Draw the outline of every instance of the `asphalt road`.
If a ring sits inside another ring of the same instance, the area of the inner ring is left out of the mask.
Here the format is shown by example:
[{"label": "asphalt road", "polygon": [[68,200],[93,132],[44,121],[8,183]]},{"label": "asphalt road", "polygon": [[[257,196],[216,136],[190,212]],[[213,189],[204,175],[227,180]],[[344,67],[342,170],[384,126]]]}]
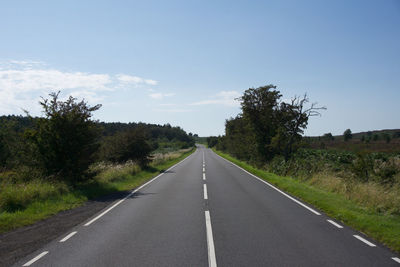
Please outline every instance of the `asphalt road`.
[{"label": "asphalt road", "polygon": [[200,147],[195,153],[125,198],[117,201],[102,211],[32,254],[17,262],[14,266],[205,266],[392,266],[399,266],[397,255],[362,234],[336,222],[310,206],[304,204],[263,182],[223,159],[210,150]]}]

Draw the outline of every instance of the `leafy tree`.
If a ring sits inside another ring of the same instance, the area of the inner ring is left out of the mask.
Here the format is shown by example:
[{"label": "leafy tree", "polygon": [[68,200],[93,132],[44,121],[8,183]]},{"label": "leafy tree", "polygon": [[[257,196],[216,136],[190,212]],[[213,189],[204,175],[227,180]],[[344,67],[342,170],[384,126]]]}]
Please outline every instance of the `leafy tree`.
[{"label": "leafy tree", "polygon": [[307,108],[306,105],[309,101],[309,100],[306,94],[302,98],[298,97],[293,98],[290,103],[281,102],[279,110],[277,110],[279,120],[277,122],[279,125],[278,136],[284,136],[284,148],[280,151],[284,156],[286,161],[288,160],[293,151],[296,150],[301,141],[301,137],[308,124],[309,117],[314,116],[320,116],[319,110],[323,110],[327,108],[323,107],[316,107],[317,103],[312,103],[310,107]]},{"label": "leafy tree", "polygon": [[262,161],[267,161],[273,158],[276,153],[283,154],[286,161],[295,149],[295,145],[299,144],[304,130],[307,126],[309,117],[319,115],[318,110],[326,108],[324,107],[317,107],[315,102],[309,107],[305,107],[309,100],[307,96],[299,97],[295,97],[288,103],[280,100],[282,96],[280,91],[276,90],[276,86],[271,85],[255,88],[249,88],[239,100],[241,101],[242,115],[243,119],[248,122],[254,138],[258,154]]},{"label": "leafy tree", "polygon": [[333,141],[334,139],[333,135],[330,133],[326,133],[323,135],[323,139],[329,141]]},{"label": "leafy tree", "polygon": [[249,125],[254,133],[255,140],[258,153],[265,161],[273,157],[273,149],[268,145],[271,143],[271,139],[276,135],[277,131],[276,125],[277,115],[275,111],[279,108],[278,101],[282,96],[278,90],[275,90],[277,86],[270,85],[254,88],[250,88],[245,91],[242,97],[240,97],[243,118],[249,122]]},{"label": "leafy tree", "polygon": [[378,141],[379,139],[379,135],[378,134],[374,134],[372,138],[374,142],[375,141]]},{"label": "leafy tree", "polygon": [[34,129],[27,132],[29,137],[37,147],[38,151],[38,156],[45,171],[48,175],[53,175],[59,179],[65,180],[71,183],[76,182],[84,178],[83,174],[94,160],[94,155],[99,146],[98,142],[100,134],[100,131],[95,121],[91,119],[93,112],[99,109],[102,105],[96,105],[91,107],[83,100],[79,102],[71,96],[65,101],[59,100],[59,92],[49,94],[50,99],[43,99],[40,103],[43,109],[44,117],[37,120]]},{"label": "leafy tree", "polygon": [[209,148],[215,147],[217,145],[218,141],[218,137],[214,136],[209,136],[211,137],[207,137],[207,144]]},{"label": "leafy tree", "polygon": [[353,135],[352,137],[352,133],[350,129],[346,129],[343,134],[344,137],[344,141],[348,141],[348,140],[352,139]]},{"label": "leafy tree", "polygon": [[107,137],[102,144],[100,151],[100,158],[103,160],[107,160],[113,162],[119,163],[123,163],[129,160],[139,163],[142,167],[147,165],[150,161],[150,155],[152,148],[146,140],[148,139],[143,129],[137,129],[118,133],[113,136]]}]

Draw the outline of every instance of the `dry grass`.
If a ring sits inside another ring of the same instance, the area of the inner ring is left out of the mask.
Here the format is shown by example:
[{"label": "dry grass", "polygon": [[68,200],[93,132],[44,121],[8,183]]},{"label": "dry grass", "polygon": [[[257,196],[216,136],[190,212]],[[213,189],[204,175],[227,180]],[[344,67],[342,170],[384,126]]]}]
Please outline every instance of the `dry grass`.
[{"label": "dry grass", "polygon": [[152,155],[152,165],[158,165],[170,160],[172,160],[178,158],[183,154],[188,152],[193,149],[191,148],[187,148],[189,149],[182,149],[177,151],[165,153],[157,153]]},{"label": "dry grass", "polygon": [[396,183],[391,186],[386,185],[386,186],[372,181],[364,183],[353,179],[346,179],[338,177],[328,173],[319,173],[314,175],[308,182],[311,185],[321,189],[343,195],[348,199],[352,200],[364,207],[379,212],[383,212],[387,214],[400,214],[400,184]]}]

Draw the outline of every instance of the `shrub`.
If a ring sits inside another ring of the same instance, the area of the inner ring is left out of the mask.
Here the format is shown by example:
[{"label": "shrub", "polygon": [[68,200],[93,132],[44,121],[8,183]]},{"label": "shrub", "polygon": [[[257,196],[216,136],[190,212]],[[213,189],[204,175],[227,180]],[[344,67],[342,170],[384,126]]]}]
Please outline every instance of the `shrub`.
[{"label": "shrub", "polygon": [[352,139],[352,133],[350,129],[346,129],[343,134],[344,137],[344,141],[348,141],[348,140]]},{"label": "shrub", "polygon": [[88,106],[85,101],[76,102],[76,99],[70,96],[65,102],[59,100],[59,92],[50,94],[51,100],[45,99],[40,103],[46,116],[37,120],[33,130],[28,130],[26,134],[31,141],[36,145],[40,162],[44,170],[47,175],[73,183],[85,178],[84,173],[88,168],[90,164],[94,162],[94,154],[98,148],[98,140],[100,133],[99,129],[91,118],[93,112],[99,109],[101,105],[97,105],[93,107]]},{"label": "shrub", "polygon": [[145,133],[142,130],[138,129],[118,133],[113,136],[106,138],[102,143],[100,151],[100,159],[103,160],[110,161],[114,163],[123,163],[129,160],[135,161],[142,167],[147,165],[150,161],[150,154],[152,150],[150,145],[146,141]]}]

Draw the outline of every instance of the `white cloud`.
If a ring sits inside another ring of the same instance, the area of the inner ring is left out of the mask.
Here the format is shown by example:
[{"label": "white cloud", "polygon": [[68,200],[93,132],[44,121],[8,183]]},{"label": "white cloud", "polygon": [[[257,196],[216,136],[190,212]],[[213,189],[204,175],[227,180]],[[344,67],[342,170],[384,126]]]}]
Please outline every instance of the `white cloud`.
[{"label": "white cloud", "polygon": [[167,108],[163,109],[154,109],[154,111],[162,112],[173,113],[181,113],[190,112],[193,110],[187,109],[176,108],[172,108],[170,109]]},{"label": "white cloud", "polygon": [[242,95],[239,92],[235,91],[221,91],[221,92],[215,95],[214,98],[206,100],[195,102],[188,105],[222,105],[231,107],[235,107],[239,106],[239,101],[236,99]]},{"label": "white cloud", "polygon": [[116,76],[119,81],[123,83],[129,83],[138,85],[140,84],[153,85],[157,85],[158,83],[157,81],[149,79],[144,79],[140,77],[123,74],[119,74]]},{"label": "white cloud", "polygon": [[45,63],[37,61],[23,61],[11,60],[6,62],[0,62],[0,114],[21,113],[22,108],[27,109],[35,113],[40,108],[37,104],[41,96],[45,97],[49,92],[62,90],[66,90],[68,94],[81,99],[83,98],[91,104],[95,104],[104,99],[105,92],[114,91],[124,88],[135,88],[148,85],[156,85],[157,81],[146,79],[140,77],[123,74],[112,75],[106,74],[66,71],[46,67]]},{"label": "white cloud", "polygon": [[173,93],[153,93],[149,94],[149,98],[150,97],[154,99],[162,99],[166,97],[170,97],[176,95]]}]

